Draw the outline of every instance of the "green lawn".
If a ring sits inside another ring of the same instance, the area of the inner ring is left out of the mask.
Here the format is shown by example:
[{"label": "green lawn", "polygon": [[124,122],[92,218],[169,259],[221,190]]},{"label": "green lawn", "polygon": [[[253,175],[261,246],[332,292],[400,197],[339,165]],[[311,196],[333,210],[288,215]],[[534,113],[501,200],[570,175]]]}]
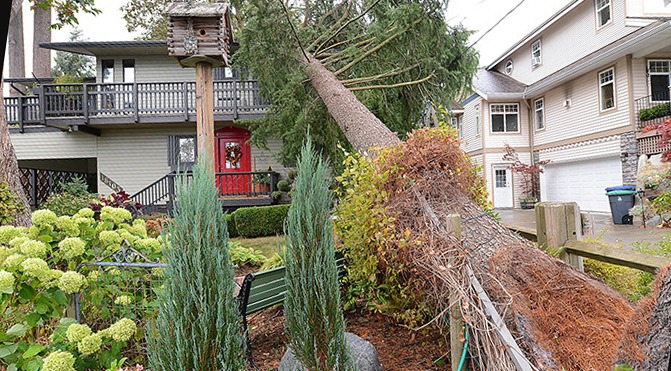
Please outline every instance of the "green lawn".
[{"label": "green lawn", "polygon": [[279,236],[273,236],[254,238],[247,238],[239,237],[229,239],[233,242],[239,242],[241,246],[248,248],[250,247],[256,250],[260,250],[266,257],[271,258],[278,250],[278,246],[284,246],[284,234]]}]

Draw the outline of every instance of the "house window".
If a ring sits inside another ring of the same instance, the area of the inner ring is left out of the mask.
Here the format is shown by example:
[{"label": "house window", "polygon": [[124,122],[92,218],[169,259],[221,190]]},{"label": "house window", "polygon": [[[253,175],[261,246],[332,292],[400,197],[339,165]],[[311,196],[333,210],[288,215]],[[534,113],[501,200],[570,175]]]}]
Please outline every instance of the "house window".
[{"label": "house window", "polygon": [[540,130],[544,129],[544,100],[545,99],[541,98],[535,101],[534,102],[534,111],[535,113],[534,118],[536,130]]},{"label": "house window", "polygon": [[666,60],[648,60],[648,83],[652,102],[665,102],[670,100],[669,86],[670,82],[670,61]]},{"label": "house window", "polygon": [[532,67],[534,67],[540,65],[542,61],[541,56],[541,40],[539,39],[532,44],[531,49],[531,61]]},{"label": "house window", "polygon": [[127,83],[131,83],[135,82],[135,63],[134,59],[125,59],[122,61],[123,69],[123,82]]},{"label": "house window", "polygon": [[507,75],[511,75],[513,71],[513,62],[512,60],[508,60],[505,65],[504,70],[504,71]]},{"label": "house window", "polygon": [[196,161],[197,155],[197,144],[195,136],[168,136],[168,163],[172,171],[186,171],[190,170]]},{"label": "house window", "polygon": [[614,67],[599,73],[600,100],[600,104],[601,112],[615,107],[614,80]]},{"label": "house window", "polygon": [[519,104],[490,104],[491,118],[491,129],[493,133],[512,132],[519,132]]},{"label": "house window", "polygon": [[506,170],[505,169],[501,170],[496,168],[495,173],[495,187],[498,188],[507,188],[508,186],[507,181]]},{"label": "house window", "polygon": [[462,138],[463,136],[463,129],[461,123],[460,116],[453,116],[455,117],[451,117],[451,126],[457,130],[458,132],[459,138]]},{"label": "house window", "polygon": [[102,82],[105,83],[113,83],[114,81],[114,60],[103,60],[101,61],[102,67]]},{"label": "house window", "polygon": [[480,111],[480,106],[479,104],[475,106],[475,131],[476,137],[480,136],[481,130]]},{"label": "house window", "polygon": [[597,29],[609,23],[612,17],[611,12],[611,4],[610,0],[596,0],[596,7]]}]

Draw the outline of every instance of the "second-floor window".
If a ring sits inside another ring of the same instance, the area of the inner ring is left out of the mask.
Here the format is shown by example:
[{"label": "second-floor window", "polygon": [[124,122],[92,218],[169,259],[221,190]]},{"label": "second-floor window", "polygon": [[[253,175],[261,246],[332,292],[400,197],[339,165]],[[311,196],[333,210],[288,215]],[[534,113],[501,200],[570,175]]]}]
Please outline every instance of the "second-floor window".
[{"label": "second-floor window", "polygon": [[596,0],[596,11],[597,29],[609,23],[612,17],[611,10],[611,0]]},{"label": "second-floor window", "polygon": [[615,107],[614,72],[614,67],[606,70],[599,73],[599,86],[600,106],[601,112]]},{"label": "second-floor window", "polygon": [[458,132],[459,138],[462,138],[463,136],[463,132],[461,123],[460,116],[453,116],[455,117],[451,117],[451,126],[457,130]]},{"label": "second-floor window", "polygon": [[535,126],[536,130],[540,130],[544,129],[545,125],[544,118],[544,100],[545,99],[541,98],[535,101],[534,102],[534,116]]},{"label": "second-floor window", "polygon": [[538,66],[540,65],[542,61],[541,56],[541,41],[540,39],[531,44],[531,63],[532,67]]},{"label": "second-floor window", "polygon": [[135,81],[135,60],[133,59],[125,59],[122,61],[123,69],[123,82],[130,83],[136,82]]},{"label": "second-floor window", "polygon": [[648,60],[648,83],[650,95],[653,102],[664,102],[669,101],[670,97],[669,84],[670,86],[670,65],[671,61],[667,60]]},{"label": "second-floor window", "polygon": [[105,83],[113,83],[114,81],[114,60],[103,60],[101,61],[102,67],[102,82]]},{"label": "second-floor window", "polygon": [[498,133],[519,132],[519,104],[490,104],[491,120],[491,131],[494,133]]}]

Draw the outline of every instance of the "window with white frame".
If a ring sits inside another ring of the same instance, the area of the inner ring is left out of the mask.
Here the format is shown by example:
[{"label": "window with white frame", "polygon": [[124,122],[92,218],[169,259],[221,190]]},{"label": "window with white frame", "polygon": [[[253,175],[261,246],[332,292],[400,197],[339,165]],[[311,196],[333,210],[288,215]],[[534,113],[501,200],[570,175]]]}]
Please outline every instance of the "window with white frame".
[{"label": "window with white frame", "polygon": [[650,96],[653,102],[664,102],[669,101],[670,97],[669,87],[670,81],[670,60],[648,60],[648,83]]},{"label": "window with white frame", "polygon": [[535,126],[536,130],[540,130],[544,129],[545,125],[544,116],[544,98],[541,98],[534,101],[534,118]]},{"label": "window with white frame", "polygon": [[496,133],[519,132],[519,104],[490,104],[491,126],[491,132]]},{"label": "window with white frame", "polygon": [[481,127],[480,110],[480,106],[479,104],[475,106],[475,131],[476,137],[479,137],[481,132]]},{"label": "window with white frame", "polygon": [[459,138],[462,138],[463,136],[463,131],[461,123],[460,116],[454,116],[452,117],[451,118],[451,126],[457,130],[458,132]]},{"label": "window with white frame", "polygon": [[612,17],[611,8],[611,0],[595,0],[595,8],[596,12],[597,28],[599,28],[607,24],[611,21]]},{"label": "window with white frame", "polygon": [[600,107],[601,111],[603,111],[614,108],[616,103],[615,101],[614,76],[614,68],[611,68],[604,71],[600,72],[598,76],[599,80],[599,85]]},{"label": "window with white frame", "polygon": [[531,44],[531,61],[532,67],[534,67],[540,65],[542,61],[541,56],[541,41],[540,39]]}]

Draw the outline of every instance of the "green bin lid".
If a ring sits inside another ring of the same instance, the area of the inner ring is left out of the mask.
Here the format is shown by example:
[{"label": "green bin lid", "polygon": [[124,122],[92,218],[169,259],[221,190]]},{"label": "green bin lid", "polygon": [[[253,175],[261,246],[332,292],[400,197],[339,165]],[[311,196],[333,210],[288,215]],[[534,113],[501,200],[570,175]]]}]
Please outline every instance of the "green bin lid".
[{"label": "green bin lid", "polygon": [[632,195],[636,194],[636,191],[630,190],[614,190],[606,193],[606,195],[610,196],[623,195]]}]

